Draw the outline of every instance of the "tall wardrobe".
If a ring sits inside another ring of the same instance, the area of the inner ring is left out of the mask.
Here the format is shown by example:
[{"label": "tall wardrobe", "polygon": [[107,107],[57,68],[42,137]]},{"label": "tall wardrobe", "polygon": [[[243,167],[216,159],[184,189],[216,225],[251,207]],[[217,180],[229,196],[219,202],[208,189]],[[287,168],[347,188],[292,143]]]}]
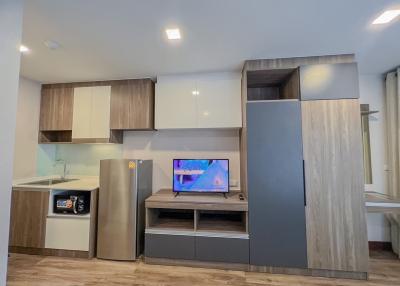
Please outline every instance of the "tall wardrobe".
[{"label": "tall wardrobe", "polygon": [[291,272],[327,276],[366,279],[368,271],[368,247],[365,214],[362,146],[357,66],[352,55],[329,56],[247,61],[244,66],[242,79],[243,127],[241,134],[241,188],[247,192],[249,203],[250,264],[255,269],[271,272]]}]

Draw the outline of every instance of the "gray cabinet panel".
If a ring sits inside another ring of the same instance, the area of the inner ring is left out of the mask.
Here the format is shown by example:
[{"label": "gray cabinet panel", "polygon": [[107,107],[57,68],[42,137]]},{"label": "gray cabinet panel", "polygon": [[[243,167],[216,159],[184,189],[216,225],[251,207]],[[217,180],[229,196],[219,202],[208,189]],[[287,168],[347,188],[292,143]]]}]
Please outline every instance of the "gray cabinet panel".
[{"label": "gray cabinet panel", "polygon": [[203,237],[196,237],[196,259],[203,261],[221,262],[232,263],[238,263],[249,264],[249,239],[231,238]]},{"label": "gray cabinet panel", "polygon": [[162,258],[179,259],[186,259],[191,260],[195,259],[195,236],[174,235],[154,234],[145,234],[145,256],[148,257]]},{"label": "gray cabinet panel", "polygon": [[301,100],[313,100],[336,99],[352,99],[359,98],[357,63],[343,63],[341,64],[326,64],[302,66],[300,68],[300,78]]},{"label": "gray cabinet panel", "polygon": [[283,267],[307,268],[307,252],[304,199],[302,143],[300,101],[271,101],[247,103],[248,156],[248,184],[249,216],[250,264]]}]

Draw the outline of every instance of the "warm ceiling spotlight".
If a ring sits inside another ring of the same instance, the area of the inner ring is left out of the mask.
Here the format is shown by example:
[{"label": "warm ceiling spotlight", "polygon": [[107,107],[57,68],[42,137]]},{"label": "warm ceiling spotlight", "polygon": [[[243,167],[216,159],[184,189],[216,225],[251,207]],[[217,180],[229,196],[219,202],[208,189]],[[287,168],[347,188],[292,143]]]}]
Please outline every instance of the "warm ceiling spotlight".
[{"label": "warm ceiling spotlight", "polygon": [[174,29],[166,29],[167,38],[170,40],[177,40],[181,39],[181,37],[180,30],[176,28]]},{"label": "warm ceiling spotlight", "polygon": [[377,18],[371,23],[375,25],[381,24],[385,24],[390,22],[396,18],[396,17],[400,15],[400,9],[398,10],[388,10],[384,12]]},{"label": "warm ceiling spotlight", "polygon": [[29,48],[23,45],[20,45],[19,51],[22,53],[27,53],[31,50]]}]

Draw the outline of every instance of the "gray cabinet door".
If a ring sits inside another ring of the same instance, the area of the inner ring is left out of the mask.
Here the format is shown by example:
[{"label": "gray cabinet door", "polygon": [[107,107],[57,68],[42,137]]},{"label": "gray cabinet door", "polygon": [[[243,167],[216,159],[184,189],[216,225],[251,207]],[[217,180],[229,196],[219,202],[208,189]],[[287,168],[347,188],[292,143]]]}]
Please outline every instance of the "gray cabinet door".
[{"label": "gray cabinet door", "polygon": [[160,234],[145,234],[145,256],[148,257],[161,258],[178,259],[182,259],[195,260],[195,237],[193,236],[178,235]]},{"label": "gray cabinet door", "polygon": [[300,84],[301,100],[315,100],[338,99],[354,99],[359,98],[358,71],[356,63],[343,63],[339,64],[325,64],[302,66],[300,68]]},{"label": "gray cabinet door", "polygon": [[307,260],[304,189],[301,122],[300,101],[280,100],[282,101],[272,101],[247,103],[248,153],[248,188],[249,210],[250,261],[251,265],[263,265],[281,267],[307,268]]},{"label": "gray cabinet door", "polygon": [[196,237],[196,259],[203,261],[221,262],[230,263],[236,263],[249,264],[249,239],[233,238],[207,237]]}]

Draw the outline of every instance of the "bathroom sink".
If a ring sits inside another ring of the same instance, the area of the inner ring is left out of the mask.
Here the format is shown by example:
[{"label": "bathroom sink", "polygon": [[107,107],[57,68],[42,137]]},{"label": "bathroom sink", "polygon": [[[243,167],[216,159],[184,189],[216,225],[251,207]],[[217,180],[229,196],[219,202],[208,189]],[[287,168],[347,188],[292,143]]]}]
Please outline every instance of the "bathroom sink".
[{"label": "bathroom sink", "polygon": [[72,181],[75,181],[79,179],[47,179],[45,180],[36,181],[25,183],[23,184],[26,185],[52,185],[57,184],[64,183]]}]

